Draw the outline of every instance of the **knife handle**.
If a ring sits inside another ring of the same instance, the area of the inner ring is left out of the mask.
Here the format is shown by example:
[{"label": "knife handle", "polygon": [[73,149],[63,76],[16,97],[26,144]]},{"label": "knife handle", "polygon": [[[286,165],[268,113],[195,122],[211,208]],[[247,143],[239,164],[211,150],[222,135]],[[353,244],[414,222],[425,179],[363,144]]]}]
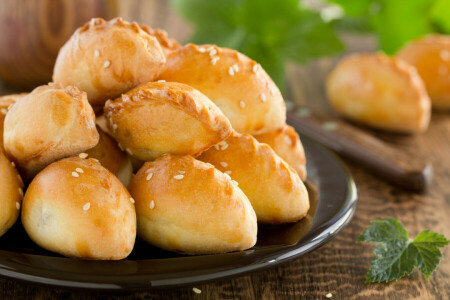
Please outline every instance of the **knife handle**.
[{"label": "knife handle", "polygon": [[[392,147],[378,139],[368,134],[363,131],[340,120],[316,116],[312,117],[299,117],[294,112],[289,112],[287,118],[287,122],[297,129],[301,133],[321,143],[335,152],[340,156],[353,162],[371,172],[379,178],[408,190],[419,192],[423,192],[430,184],[432,177],[432,167],[430,163],[426,163],[419,159]],[[324,129],[324,124],[331,125],[333,130],[328,130]]]}]

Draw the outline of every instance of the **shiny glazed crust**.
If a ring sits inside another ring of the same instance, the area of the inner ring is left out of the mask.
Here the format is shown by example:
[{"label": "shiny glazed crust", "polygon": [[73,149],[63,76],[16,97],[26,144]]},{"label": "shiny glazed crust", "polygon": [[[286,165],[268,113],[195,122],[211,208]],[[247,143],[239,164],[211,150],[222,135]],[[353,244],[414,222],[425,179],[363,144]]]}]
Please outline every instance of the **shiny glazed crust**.
[{"label": "shiny glazed crust", "polygon": [[443,109],[450,109],[450,37],[446,35],[442,35],[434,34],[410,43],[400,50],[397,57],[416,67],[417,70],[424,82],[434,108]]},{"label": "shiny glazed crust", "polygon": [[21,206],[23,194],[23,183],[18,172],[10,161],[6,158],[1,149],[0,150],[0,237],[11,227],[12,227],[18,218]]},{"label": "shiny glazed crust", "polygon": [[206,96],[189,86],[179,83],[154,82],[143,84],[124,94],[114,101],[108,101],[105,105],[105,115],[109,122],[109,127],[121,147],[134,157],[145,161],[152,160],[166,153],[189,155],[194,156],[216,144],[228,137],[232,130],[230,123],[222,113]]},{"label": "shiny glazed crust", "polygon": [[142,30],[146,32],[148,34],[155,37],[158,41],[165,55],[166,56],[167,56],[175,50],[176,50],[182,47],[177,41],[172,38],[169,38],[167,32],[164,30],[158,28],[154,29],[149,27],[149,26],[144,25],[140,25]]},{"label": "shiny glazed crust", "polygon": [[87,93],[89,101],[96,111],[102,110],[105,101],[116,97],[139,84],[153,80],[161,72],[165,62],[165,56],[156,38],[147,34],[135,23],[128,23],[119,18],[114,19],[108,22],[100,18],[94,18],[76,31],[60,50],[54,68],[53,81],[65,85],[72,85]]},{"label": "shiny glazed crust", "polygon": [[249,199],[256,213],[259,223],[284,223],[297,221],[305,216],[309,208],[309,199],[307,190],[297,173],[266,144],[262,144],[250,135],[246,134],[233,133],[227,140],[203,153],[198,159],[210,163],[239,183],[239,186]]},{"label": "shiny glazed crust", "polygon": [[106,133],[97,125],[97,130],[99,134],[99,142],[95,147],[85,151],[89,158],[93,158],[98,160],[101,165],[107,169],[112,173],[117,176],[119,180],[123,183],[125,187],[129,184],[133,170],[131,163],[127,155],[122,151],[119,148],[116,141],[110,136]]},{"label": "shiny glazed crust", "polygon": [[126,258],[134,247],[136,232],[136,217],[134,205],[130,199],[130,195],[126,189],[115,176],[92,159],[83,159],[75,157],[64,159],[52,164],[39,173],[30,184],[24,199],[21,219],[25,229],[32,240],[45,249],[70,257],[101,260],[116,260]]},{"label": "shiny glazed crust", "polygon": [[167,62],[163,72],[158,78],[164,80],[185,83],[195,88],[204,94],[216,104],[229,119],[235,131],[257,134],[275,130],[282,127],[286,119],[286,109],[280,91],[264,70],[254,61],[237,51],[212,45],[197,46],[192,44],[188,44],[167,56]]},{"label": "shiny glazed crust", "polygon": [[151,244],[167,250],[190,254],[201,254],[216,253],[248,249],[256,243],[257,227],[255,212],[246,196],[230,178],[216,169],[212,165],[198,161],[190,156],[181,156],[165,155],[153,162],[146,162],[132,180],[129,189],[136,202],[136,207],[138,222],[138,235]]},{"label": "shiny glazed crust", "polygon": [[62,158],[70,156],[93,147],[97,144],[99,136],[95,126],[95,115],[87,100],[86,94],[71,86],[65,87],[55,84],[38,87],[29,94],[20,99],[11,107],[4,121],[4,144],[5,152],[9,159],[14,161],[26,181],[30,180],[34,175],[50,163]]},{"label": "shiny glazed crust", "polygon": [[383,54],[353,54],[342,59],[328,77],[326,87],[328,98],[336,111],[346,117],[353,120],[375,128],[398,132],[411,133],[423,132],[427,129],[430,118],[430,100],[426,92],[425,87],[415,68],[398,59],[389,57]]},{"label": "shiny glazed crust", "polygon": [[293,127],[286,124],[282,128],[275,131],[269,132],[259,135],[253,136],[261,143],[266,143],[283,159],[295,170],[296,170],[301,179],[305,181],[307,176],[306,169],[306,159],[303,146],[300,140],[299,136]]},{"label": "shiny glazed crust", "polygon": [[1,96],[0,99],[0,149],[3,149],[3,128],[4,120],[8,111],[17,100],[26,95],[28,94],[26,93],[22,93],[20,94],[16,94]]}]

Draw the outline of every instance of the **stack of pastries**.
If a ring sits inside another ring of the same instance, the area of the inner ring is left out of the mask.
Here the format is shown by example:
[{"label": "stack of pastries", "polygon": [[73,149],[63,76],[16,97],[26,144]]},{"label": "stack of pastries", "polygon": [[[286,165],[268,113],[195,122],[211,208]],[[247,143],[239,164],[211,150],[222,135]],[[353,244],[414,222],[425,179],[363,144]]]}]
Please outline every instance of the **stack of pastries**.
[{"label": "stack of pastries", "polygon": [[277,223],[296,222],[307,214],[309,207],[308,193],[303,182],[306,178],[305,157],[301,142],[295,130],[286,124],[286,109],[280,91],[260,65],[239,52],[213,45],[181,45],[161,30],[126,22],[119,18],[108,21],[93,19],[75,32],[60,50],[54,69],[53,82],[36,88],[29,94],[11,95],[0,98],[2,143],[0,153],[0,204],[3,208],[0,213],[0,235],[4,234],[16,221],[20,213],[23,226],[31,239],[41,247],[68,257],[103,260],[124,259],[132,252],[137,235],[150,244],[171,251],[189,254],[203,254],[242,250],[254,247],[257,237],[257,223]]}]

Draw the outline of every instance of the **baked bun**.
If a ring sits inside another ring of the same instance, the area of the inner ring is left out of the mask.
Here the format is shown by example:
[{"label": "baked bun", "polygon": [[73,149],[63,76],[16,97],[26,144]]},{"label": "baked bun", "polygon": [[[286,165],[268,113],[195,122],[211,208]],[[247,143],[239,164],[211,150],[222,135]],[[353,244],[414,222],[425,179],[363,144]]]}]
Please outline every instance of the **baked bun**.
[{"label": "baked bun", "polygon": [[164,80],[185,83],[197,89],[213,101],[229,119],[235,131],[257,134],[275,130],[282,127],[286,119],[286,108],[280,91],[265,71],[257,63],[246,56],[234,50],[210,45],[196,46],[191,43],[168,55],[166,65],[163,72],[159,78]]},{"label": "baked bun", "polygon": [[97,159],[104,168],[108,169],[112,173],[117,176],[120,181],[126,186],[129,184],[133,170],[132,165],[127,155],[119,149],[116,141],[106,133],[97,125],[97,130],[99,133],[99,142],[95,147],[90,149],[79,155],[82,159],[87,157]]},{"label": "baked bun", "polygon": [[234,132],[227,140],[203,153],[198,159],[212,164],[217,168],[238,182],[239,186],[249,199],[256,213],[259,223],[284,223],[297,221],[305,216],[309,208],[309,200],[306,188],[296,172],[266,144],[261,144],[249,134],[241,134]]},{"label": "baked bun", "polygon": [[8,229],[14,225],[18,217],[21,206],[23,194],[23,183],[17,171],[14,166],[4,155],[0,148],[0,236],[2,236]]},{"label": "baked bun", "polygon": [[294,128],[286,124],[282,128],[277,130],[259,135],[253,136],[261,143],[266,143],[283,159],[295,170],[296,170],[301,179],[304,181],[306,180],[306,159],[303,146],[297,133]]},{"label": "baked bun", "polygon": [[156,38],[145,33],[138,24],[124,22],[120,17],[107,22],[100,18],[94,18],[76,31],[60,50],[54,68],[53,81],[65,85],[73,85],[86,92],[90,102],[96,111],[102,110],[105,100],[117,97],[122,93],[141,83],[153,80],[161,71],[165,62],[165,56]]},{"label": "baked bun", "polygon": [[424,82],[434,108],[443,109],[450,109],[450,36],[434,34],[412,42],[408,44],[398,52],[397,57],[416,67],[417,70]]},{"label": "baked bun", "polygon": [[171,38],[169,38],[166,31],[161,29],[154,29],[149,27],[145,25],[140,25],[143,31],[144,31],[148,34],[155,37],[158,41],[163,51],[166,56],[173,52],[173,51],[178,49],[182,47],[177,41]]},{"label": "baked bun", "polygon": [[4,147],[7,155],[17,166],[24,178],[28,181],[38,172],[53,161],[82,152],[95,146],[99,140],[99,136],[95,126],[95,115],[87,100],[86,93],[80,92],[77,88],[69,86],[64,88],[56,84],[50,84],[45,86],[40,86],[27,95],[17,101],[11,108],[6,116],[4,123]]},{"label": "baked bun", "polygon": [[328,77],[326,87],[329,100],[337,112],[350,119],[375,128],[396,132],[413,133],[422,132],[427,129],[430,118],[430,100],[426,92],[425,87],[415,68],[398,59],[389,57],[383,54],[358,54],[350,55],[342,59]]},{"label": "baked bun", "polygon": [[51,164],[36,176],[29,186],[24,199],[21,219],[24,227],[30,238],[38,245],[48,250],[66,256],[86,259],[109,260],[123,259],[129,255],[134,246],[136,234],[136,216],[133,201],[129,193],[119,180],[106,169],[92,159],[83,159],[76,157],[71,157]]},{"label": "baked bun", "polygon": [[26,95],[26,93],[21,93],[23,94],[15,94],[3,96],[0,97],[0,149],[3,149],[3,131],[4,117],[5,119],[7,113],[12,106],[17,100],[18,99]]},{"label": "baked bun", "polygon": [[108,101],[105,105],[105,114],[109,122],[109,126],[119,144],[124,149],[131,155],[141,160],[150,161],[166,153],[196,155],[228,137],[232,130],[230,123],[222,113],[206,96],[189,86],[178,83],[153,82],[151,83],[143,84],[124,94],[114,101]]},{"label": "baked bun", "polygon": [[164,155],[155,161],[146,163],[133,178],[128,189],[136,202],[136,208],[138,224],[138,235],[146,241],[161,248],[172,251],[190,254],[203,254],[216,253],[247,249],[255,244],[257,236],[257,223],[255,213],[247,197],[230,178],[216,169],[211,165],[196,160],[190,156],[182,156]]}]

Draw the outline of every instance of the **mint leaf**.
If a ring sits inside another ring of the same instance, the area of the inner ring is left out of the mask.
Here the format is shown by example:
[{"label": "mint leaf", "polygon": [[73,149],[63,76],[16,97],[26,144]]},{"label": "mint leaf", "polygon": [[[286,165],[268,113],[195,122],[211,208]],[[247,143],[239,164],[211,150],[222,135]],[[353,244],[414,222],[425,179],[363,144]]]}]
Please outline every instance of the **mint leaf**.
[{"label": "mint leaf", "polygon": [[449,244],[450,240],[448,240],[442,235],[429,230],[422,231],[415,239],[411,241],[407,232],[401,222],[396,219],[390,218],[386,218],[372,222],[370,226],[364,230],[363,234],[359,237],[358,241],[365,241],[379,244],[374,249],[374,257],[369,271],[366,277],[366,282],[370,283],[377,282],[388,282],[402,278],[405,274],[409,275],[417,267],[428,279],[437,267],[442,257],[441,248]]},{"label": "mint leaf", "polygon": [[304,62],[316,57],[337,53],[343,49],[343,45],[336,36],[334,29],[334,23],[326,23],[317,12],[304,8],[301,1],[295,0],[214,0],[173,0],[172,3],[177,11],[194,25],[194,33],[190,40],[198,45],[207,43],[235,49],[243,53],[260,63],[282,91],[285,83],[285,66],[289,61]]}]

